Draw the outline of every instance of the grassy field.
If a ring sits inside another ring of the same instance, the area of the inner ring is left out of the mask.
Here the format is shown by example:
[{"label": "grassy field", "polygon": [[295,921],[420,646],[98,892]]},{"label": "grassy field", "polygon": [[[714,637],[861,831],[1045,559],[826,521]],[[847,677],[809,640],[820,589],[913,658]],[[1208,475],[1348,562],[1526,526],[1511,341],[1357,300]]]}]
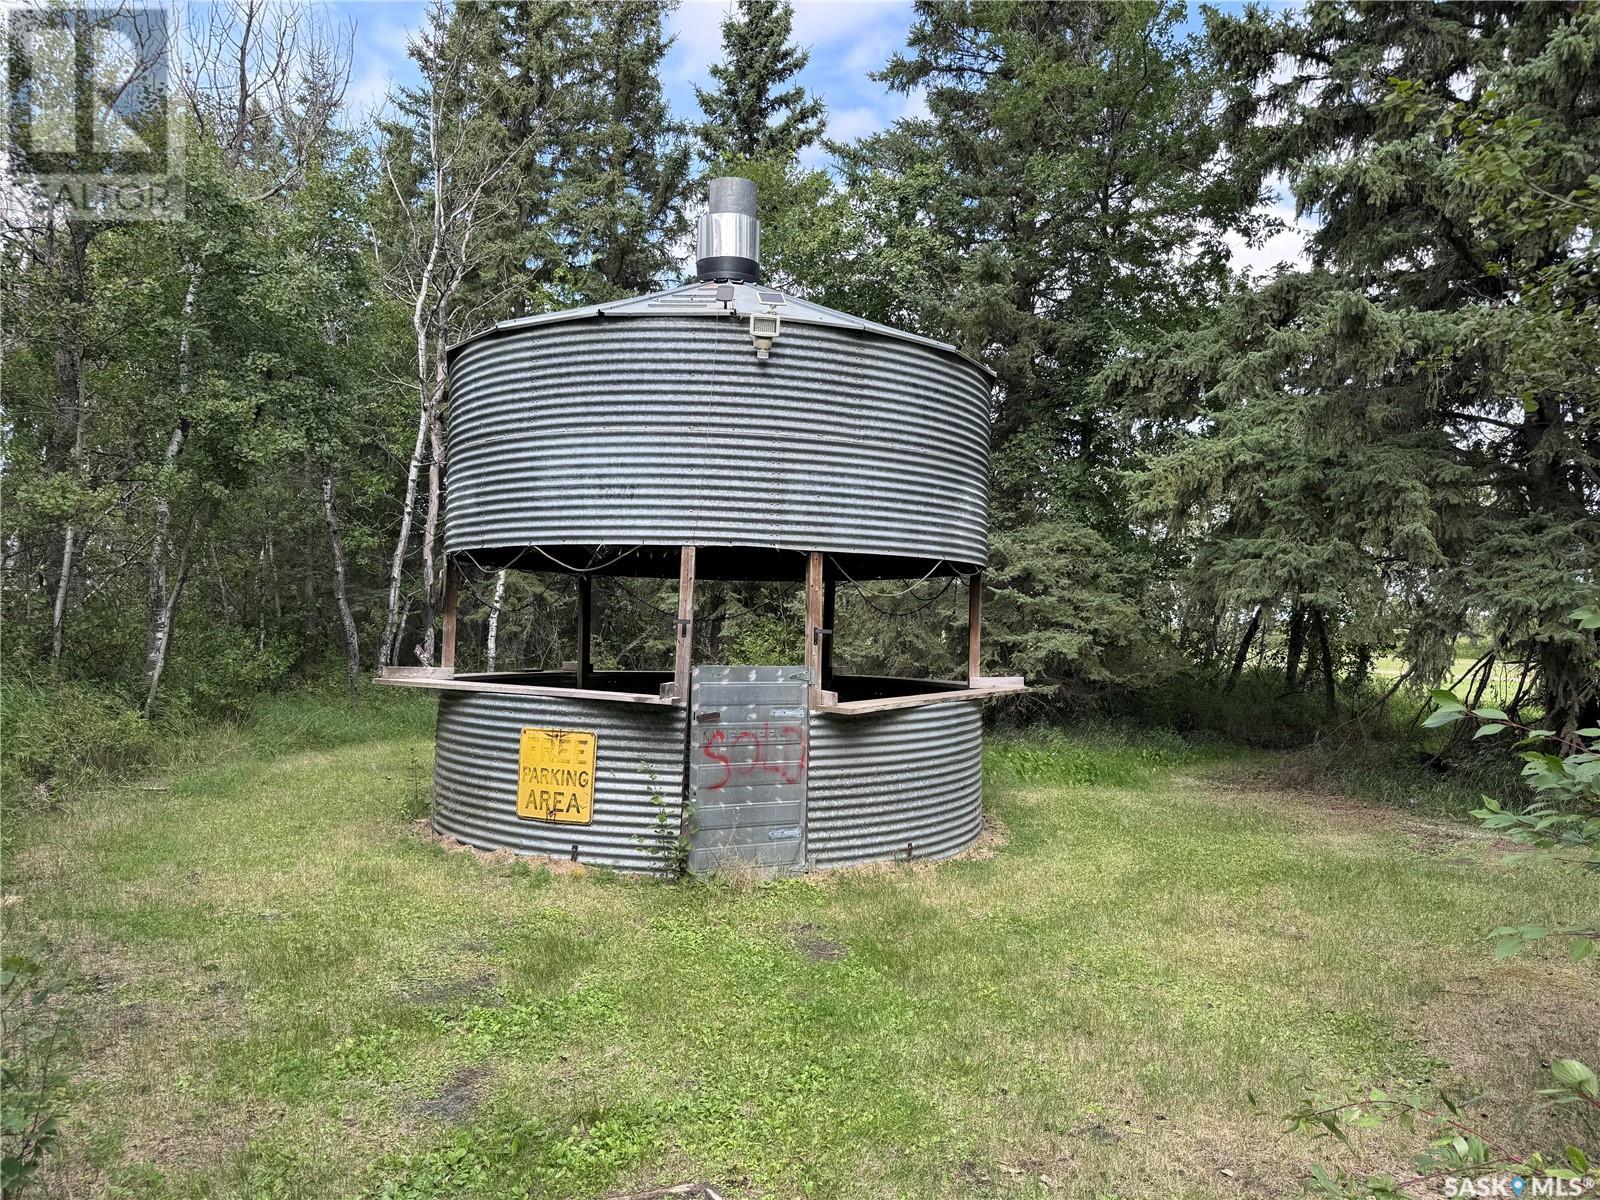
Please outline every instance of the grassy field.
[{"label": "grassy field", "polygon": [[[13,944],[43,935],[78,980],[66,997],[76,1031],[73,1110],[41,1190],[60,1197],[596,1197],[691,1180],[711,1181],[729,1197],[1283,1196],[1329,1148],[1283,1132],[1277,1118],[1302,1088],[1428,1075],[1473,1096],[1472,1120],[1525,1146],[1578,1135],[1576,1113],[1528,1115],[1542,1060],[1594,1054],[1600,1033],[1600,970],[1544,952],[1494,963],[1484,933],[1503,920],[1558,922],[1600,899],[1567,871],[1501,864],[1503,849],[1473,830],[1320,794],[1274,790],[1273,761],[1105,735],[1005,742],[989,752],[991,830],[980,853],[943,866],[900,866],[750,887],[572,874],[445,850],[424,834],[431,746],[428,710],[411,698],[368,698],[354,711],[334,701],[284,703],[169,778],[77,799],[16,829],[7,908]],[[1381,1137],[1364,1152],[1371,1168],[1394,1162],[1407,1143]]]},{"label": "grassy field", "polygon": [[[1496,662],[1491,670],[1490,679],[1483,693],[1483,703],[1498,705],[1507,703],[1515,696],[1522,677],[1522,668],[1515,664]],[[1378,657],[1373,666],[1373,675],[1379,679],[1396,680],[1407,671],[1409,664],[1403,659],[1391,656]],[[1440,683],[1440,687],[1451,688],[1477,664],[1476,655],[1464,655],[1456,657],[1448,674]],[[1471,697],[1469,693],[1461,698],[1470,701]],[[1467,688],[1463,686],[1460,691],[1466,692]]]}]

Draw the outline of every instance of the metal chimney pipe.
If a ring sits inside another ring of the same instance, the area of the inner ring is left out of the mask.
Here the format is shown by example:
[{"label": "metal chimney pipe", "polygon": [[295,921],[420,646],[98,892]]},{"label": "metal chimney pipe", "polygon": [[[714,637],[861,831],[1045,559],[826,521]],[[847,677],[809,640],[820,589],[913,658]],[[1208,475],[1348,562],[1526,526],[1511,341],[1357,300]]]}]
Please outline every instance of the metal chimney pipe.
[{"label": "metal chimney pipe", "polygon": [[720,177],[710,180],[708,191],[709,209],[698,220],[696,265],[697,277],[702,282],[719,281],[753,283],[760,280],[759,225],[757,218],[757,186],[752,180],[736,177]]}]

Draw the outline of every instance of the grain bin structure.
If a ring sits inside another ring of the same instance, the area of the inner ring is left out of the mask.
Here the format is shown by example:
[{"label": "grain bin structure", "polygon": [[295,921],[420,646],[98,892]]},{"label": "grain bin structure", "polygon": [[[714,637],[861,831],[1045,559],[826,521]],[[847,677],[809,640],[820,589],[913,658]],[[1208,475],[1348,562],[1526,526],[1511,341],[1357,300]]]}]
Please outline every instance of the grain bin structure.
[{"label": "grain bin structure", "polygon": [[[433,827],[470,845],[635,870],[660,870],[681,834],[695,871],[731,864],[778,872],[883,860],[948,857],[972,843],[981,825],[981,700],[1021,689],[1020,679],[986,679],[978,673],[982,570],[986,560],[990,376],[953,347],[845,315],[760,285],[754,185],[739,179],[713,180],[708,213],[700,219],[696,281],[655,295],[504,322],[452,349],[444,519],[446,586],[442,667],[383,672],[382,681],[440,691]],[[832,669],[834,591],[841,581],[964,579],[970,592],[968,677],[942,681],[838,675]],[[577,660],[568,671],[456,674],[453,615],[461,578],[505,569],[575,574]],[[805,590],[805,662],[754,667],[693,662],[696,580],[788,581]],[[594,671],[589,662],[591,579],[608,575],[678,579],[675,655],[670,672]]]}]

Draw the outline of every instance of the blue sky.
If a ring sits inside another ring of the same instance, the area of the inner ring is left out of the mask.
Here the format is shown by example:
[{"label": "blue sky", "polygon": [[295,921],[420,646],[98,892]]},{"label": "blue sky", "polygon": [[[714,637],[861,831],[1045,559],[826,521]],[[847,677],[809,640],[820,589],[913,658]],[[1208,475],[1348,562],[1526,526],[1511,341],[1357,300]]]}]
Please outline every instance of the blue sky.
[{"label": "blue sky", "polygon": [[[919,111],[919,98],[893,95],[869,78],[903,43],[912,18],[911,3],[894,0],[796,0],[794,24],[795,40],[812,51],[801,82],[829,106],[829,135],[847,141],[882,128],[909,111]],[[332,6],[336,14],[355,23],[355,55],[349,98],[358,111],[380,103],[391,79],[407,82],[415,76],[405,52],[407,38],[422,22],[425,5],[417,0],[342,0]],[[709,86],[708,67],[720,57],[720,22],[732,6],[732,0],[687,0],[668,20],[675,40],[664,65],[663,80],[670,102],[679,117],[692,120],[699,116],[693,85]]]},{"label": "blue sky", "polygon": [[[845,142],[886,127],[902,116],[923,111],[920,96],[894,94],[868,77],[902,46],[914,15],[909,0],[795,0],[794,39],[812,53],[800,81],[828,105],[828,136]],[[392,79],[408,83],[415,75],[406,53],[407,38],[422,23],[425,7],[423,0],[336,0],[331,9],[355,25],[354,58],[348,98],[357,115],[380,105]],[[708,67],[720,57],[720,24],[734,0],[686,0],[668,20],[675,40],[663,66],[663,82],[670,102],[679,117],[690,121],[700,116],[692,87],[709,85]],[[1235,265],[1254,271],[1267,270],[1277,262],[1302,260],[1303,233],[1291,227],[1259,248],[1235,244]],[[1292,205],[1279,203],[1273,212],[1292,226]],[[808,151],[811,163],[820,165],[822,150]]]}]

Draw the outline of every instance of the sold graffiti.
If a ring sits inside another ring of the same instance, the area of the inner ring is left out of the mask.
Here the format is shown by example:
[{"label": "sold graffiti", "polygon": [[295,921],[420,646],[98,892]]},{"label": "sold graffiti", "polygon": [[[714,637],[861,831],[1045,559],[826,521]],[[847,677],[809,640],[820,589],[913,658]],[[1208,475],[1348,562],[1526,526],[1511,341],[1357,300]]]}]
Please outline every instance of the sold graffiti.
[{"label": "sold graffiti", "polygon": [[[804,781],[808,750],[802,728],[794,725],[783,725],[775,738],[770,724],[764,724],[761,731],[741,730],[730,740],[722,729],[714,730],[703,745],[702,754],[705,759],[723,767],[721,778],[705,785],[709,791],[720,790],[736,779],[746,781],[759,772],[778,776],[783,783],[796,784]],[[788,746],[799,746],[800,754],[797,762],[766,762],[767,751],[779,751]]]}]

